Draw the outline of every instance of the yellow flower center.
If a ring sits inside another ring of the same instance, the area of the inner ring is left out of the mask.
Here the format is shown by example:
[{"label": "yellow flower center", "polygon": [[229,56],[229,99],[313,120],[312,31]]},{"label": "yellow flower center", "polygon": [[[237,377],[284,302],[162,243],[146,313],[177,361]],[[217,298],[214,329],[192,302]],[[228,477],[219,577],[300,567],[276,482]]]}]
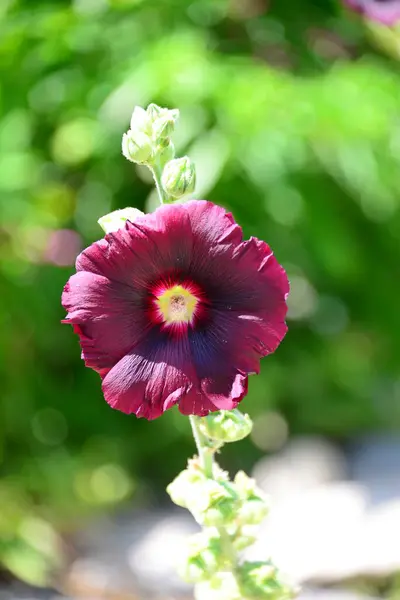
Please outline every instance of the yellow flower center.
[{"label": "yellow flower center", "polygon": [[164,291],[157,297],[156,302],[159,310],[165,323],[174,323],[191,322],[194,315],[195,310],[199,300],[190,292],[181,285],[176,285]]}]

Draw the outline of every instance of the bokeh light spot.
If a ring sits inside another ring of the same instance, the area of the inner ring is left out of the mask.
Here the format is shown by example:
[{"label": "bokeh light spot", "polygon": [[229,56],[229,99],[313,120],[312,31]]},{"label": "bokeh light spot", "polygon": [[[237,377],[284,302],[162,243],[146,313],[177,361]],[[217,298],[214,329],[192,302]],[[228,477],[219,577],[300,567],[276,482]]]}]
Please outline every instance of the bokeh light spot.
[{"label": "bokeh light spot", "polygon": [[64,229],[53,231],[49,236],[44,255],[44,259],[48,262],[58,266],[71,266],[75,263],[75,259],[82,249],[82,240],[78,233],[72,230]]},{"label": "bokeh light spot", "polygon": [[125,470],[120,466],[116,464],[105,464],[96,468],[93,472],[90,478],[90,488],[96,500],[101,503],[111,503],[120,501],[129,495],[132,490],[132,484]]},{"label": "bokeh light spot", "polygon": [[70,165],[80,164],[85,161],[92,155],[96,148],[97,141],[97,126],[95,122],[89,119],[81,118],[61,125],[55,134],[52,143],[52,150],[55,160],[61,164]]},{"label": "bokeh light spot", "polygon": [[284,446],[288,438],[289,432],[288,424],[284,417],[280,413],[271,411],[257,416],[254,420],[253,427],[251,434],[251,439],[257,447],[264,451],[275,451]]},{"label": "bokeh light spot", "polygon": [[54,408],[49,407],[40,410],[33,417],[31,424],[33,434],[37,440],[46,445],[55,446],[64,442],[68,434],[68,427],[67,422],[63,414]]},{"label": "bokeh light spot", "polygon": [[289,276],[291,289],[288,299],[288,319],[300,320],[308,318],[315,312],[317,305],[318,295],[316,291],[307,279],[302,276],[296,275],[292,277]]},{"label": "bokeh light spot", "polygon": [[302,197],[298,190],[285,185],[279,185],[270,187],[266,201],[266,206],[268,211],[277,223],[286,226],[291,226],[296,224],[301,219],[304,209],[304,202]]}]

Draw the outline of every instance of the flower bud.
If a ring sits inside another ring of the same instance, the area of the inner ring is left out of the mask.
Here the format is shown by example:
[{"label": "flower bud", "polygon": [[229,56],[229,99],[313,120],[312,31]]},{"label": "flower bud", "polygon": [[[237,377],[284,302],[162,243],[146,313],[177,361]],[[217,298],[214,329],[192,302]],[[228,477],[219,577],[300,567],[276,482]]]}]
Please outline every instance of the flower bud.
[{"label": "flower bud", "polygon": [[203,485],[207,485],[207,480],[204,476],[201,471],[197,471],[193,468],[188,468],[180,473],[167,487],[167,492],[175,504],[184,508],[188,508],[194,502],[192,501],[198,499],[198,491]]},{"label": "flower bud", "polygon": [[246,499],[250,497],[255,495],[256,491],[256,483],[255,479],[251,478],[243,471],[238,471],[234,479],[234,483],[239,494],[241,498]]},{"label": "flower bud", "polygon": [[233,573],[226,571],[217,573],[208,581],[197,583],[195,587],[195,600],[244,600]]},{"label": "flower bud", "polygon": [[202,520],[202,524],[207,527],[212,526],[220,527],[231,521],[235,518],[236,514],[236,506],[234,502],[230,499],[220,501],[205,511]]},{"label": "flower bud", "polygon": [[236,550],[240,552],[245,549],[252,545],[256,542],[257,538],[256,537],[251,535],[239,534],[233,541],[233,545],[235,549]]},{"label": "flower bud", "polygon": [[223,551],[221,545],[221,540],[218,534],[217,530],[209,529],[193,536],[189,540],[189,544],[182,561],[182,563],[178,570],[185,581],[192,583],[209,579],[213,574],[217,572],[220,566],[220,561],[223,556]]},{"label": "flower bud", "polygon": [[250,418],[247,414],[242,414],[239,410],[235,409],[230,411],[221,411],[210,414],[200,421],[200,426],[202,433],[211,439],[225,443],[238,441],[246,437],[251,432],[252,426],[252,422]]},{"label": "flower bud", "polygon": [[257,525],[261,523],[268,514],[268,507],[263,499],[256,497],[246,500],[240,508],[237,513],[237,519],[239,523],[246,525]]},{"label": "flower bud", "polygon": [[[231,494],[226,490],[224,486],[215,481],[208,479],[197,487],[196,494],[191,497],[188,508],[198,523],[202,525],[207,523],[210,526],[221,522],[220,511],[228,521],[228,514],[232,512],[232,508],[227,506],[231,500]],[[214,519],[211,517],[207,519],[207,515],[214,514],[214,510],[217,514]]]},{"label": "flower bud", "polygon": [[223,470],[218,464],[219,463],[215,463],[213,467],[214,479],[219,482],[229,482],[229,474],[228,472]]},{"label": "flower bud", "polygon": [[153,134],[155,140],[162,140],[170,137],[174,131],[175,127],[175,120],[168,115],[166,115],[157,119],[153,124]]},{"label": "flower bud", "polygon": [[276,568],[270,562],[245,562],[238,568],[238,577],[239,583],[243,596],[251,598],[268,598],[271,600],[286,600],[293,597],[296,592],[286,583],[280,580]]},{"label": "flower bud", "polygon": [[124,228],[126,221],[128,220],[133,223],[137,218],[144,215],[144,213],[136,208],[128,207],[127,208],[114,211],[105,215],[98,220],[99,224],[105,232],[107,234],[118,230],[119,229]]},{"label": "flower bud", "polygon": [[238,497],[235,488],[228,482],[214,482],[214,488],[212,492],[209,496],[209,502],[207,508],[203,511],[202,520],[201,522],[206,526],[225,526],[236,518],[238,505]]},{"label": "flower bud", "polygon": [[194,191],[196,179],[195,172],[195,166],[187,156],[180,158],[171,160],[165,165],[162,177],[162,185],[166,193],[172,198],[177,199]]},{"label": "flower bud", "polygon": [[157,120],[162,117],[167,117],[172,119],[175,123],[178,119],[180,114],[179,109],[173,109],[163,108],[159,106],[152,102],[147,108],[146,112],[152,123],[153,123]]},{"label": "flower bud", "polygon": [[200,472],[191,472],[189,469],[184,471],[167,487],[167,491],[173,501],[178,505],[188,509],[199,524],[208,526],[221,525],[225,525],[234,519],[237,515],[238,501],[238,497],[233,486],[226,482],[219,482],[207,478]]},{"label": "flower bud", "polygon": [[146,110],[148,116],[153,123],[157,118],[158,118],[163,115],[169,110],[165,108],[163,108],[154,103],[150,103],[152,104],[149,104]]},{"label": "flower bud", "polygon": [[149,116],[147,112],[142,107],[136,106],[133,111],[130,123],[130,128],[135,134],[139,132],[147,134],[150,137],[152,134],[152,121]]},{"label": "flower bud", "polygon": [[142,164],[149,160],[152,154],[152,145],[149,135],[139,131],[135,132],[132,130],[127,131],[129,132],[123,134],[122,143],[122,153],[127,159],[138,164]]}]

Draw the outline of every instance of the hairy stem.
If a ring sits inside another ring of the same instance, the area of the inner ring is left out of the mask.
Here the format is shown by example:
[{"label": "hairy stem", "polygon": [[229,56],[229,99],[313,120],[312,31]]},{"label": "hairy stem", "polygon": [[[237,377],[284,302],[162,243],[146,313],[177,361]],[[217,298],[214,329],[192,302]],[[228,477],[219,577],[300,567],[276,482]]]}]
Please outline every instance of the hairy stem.
[{"label": "hairy stem", "polygon": [[161,182],[162,170],[159,165],[155,164],[153,166],[149,167],[152,173],[155,184],[161,205],[167,202],[168,201],[168,197],[164,190]]},{"label": "hairy stem", "polygon": [[200,417],[196,417],[195,415],[190,415],[189,419],[191,424],[192,430],[198,453],[199,458],[201,462],[205,475],[210,478],[213,478],[213,451],[210,447],[206,437],[202,434],[200,430],[198,425]]}]

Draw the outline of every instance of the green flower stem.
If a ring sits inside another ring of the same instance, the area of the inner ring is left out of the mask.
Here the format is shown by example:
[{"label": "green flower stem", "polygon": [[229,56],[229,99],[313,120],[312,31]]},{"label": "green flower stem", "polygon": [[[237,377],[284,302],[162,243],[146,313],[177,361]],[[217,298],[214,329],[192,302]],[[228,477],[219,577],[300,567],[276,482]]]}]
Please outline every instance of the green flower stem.
[{"label": "green flower stem", "polygon": [[148,165],[152,173],[156,187],[160,202],[162,204],[168,203],[169,199],[163,188],[161,181],[161,178],[163,170],[158,164]]},{"label": "green flower stem", "polygon": [[209,444],[208,440],[202,433],[199,426],[201,417],[197,417],[193,415],[190,415],[189,418],[198,452],[198,455],[202,465],[204,473],[208,478],[213,478],[213,448]]}]

